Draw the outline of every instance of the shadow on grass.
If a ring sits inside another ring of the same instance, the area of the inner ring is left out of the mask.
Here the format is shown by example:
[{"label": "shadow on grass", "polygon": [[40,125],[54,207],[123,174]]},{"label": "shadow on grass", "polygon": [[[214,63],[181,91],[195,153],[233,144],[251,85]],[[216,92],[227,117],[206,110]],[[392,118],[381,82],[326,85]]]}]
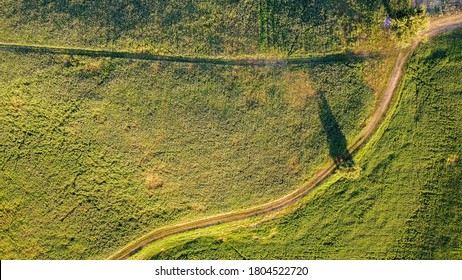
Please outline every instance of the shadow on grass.
[{"label": "shadow on grass", "polygon": [[337,165],[346,162],[350,165],[354,165],[354,163],[351,155],[347,148],[347,141],[345,136],[341,130],[339,125],[335,117],[332,112],[331,108],[322,92],[318,92],[318,112],[324,131],[325,131],[329,147],[329,152],[331,157]]}]

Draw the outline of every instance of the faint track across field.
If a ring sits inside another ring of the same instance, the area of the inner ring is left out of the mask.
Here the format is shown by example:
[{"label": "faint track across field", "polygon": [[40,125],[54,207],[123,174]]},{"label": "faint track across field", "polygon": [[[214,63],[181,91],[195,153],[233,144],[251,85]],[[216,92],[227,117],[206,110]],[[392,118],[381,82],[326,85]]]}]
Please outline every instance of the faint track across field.
[{"label": "faint track across field", "polygon": [[236,66],[281,66],[307,64],[314,64],[334,62],[344,62],[362,60],[367,59],[375,54],[356,54],[352,53],[342,54],[332,54],[315,57],[278,59],[238,58],[219,58],[197,57],[171,56],[158,55],[146,53],[119,51],[113,51],[77,48],[55,47],[49,46],[29,45],[6,43],[0,43],[0,51],[4,51],[18,53],[53,54],[62,55],[69,55],[95,57],[122,58],[126,59],[170,62],[204,64]]}]

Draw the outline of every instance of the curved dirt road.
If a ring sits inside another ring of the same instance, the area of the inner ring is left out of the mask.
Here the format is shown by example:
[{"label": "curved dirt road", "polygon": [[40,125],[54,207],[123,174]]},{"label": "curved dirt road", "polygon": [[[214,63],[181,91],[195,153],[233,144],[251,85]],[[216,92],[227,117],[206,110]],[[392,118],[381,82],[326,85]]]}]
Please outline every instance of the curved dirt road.
[{"label": "curved dirt road", "polygon": [[[218,215],[169,227],[158,229],[151,232],[129,244],[108,258],[111,259],[123,259],[138,251],[144,246],[150,243],[168,236],[200,228],[203,228],[223,223],[240,220],[278,210],[294,203],[309,193],[332,173],[336,169],[337,165],[334,161],[318,173],[301,187],[293,192],[279,199],[272,202],[241,211]],[[368,124],[353,143],[348,147],[348,151],[343,155],[356,152],[361,146],[365,144],[378,127],[386,112],[396,89],[400,81],[403,74],[405,65],[418,45],[416,41],[412,46],[399,54],[392,73],[388,86],[380,103]],[[462,14],[441,18],[431,21],[429,30],[424,35],[430,37],[445,31],[454,29],[462,26]],[[338,159],[341,161],[343,156]]]}]

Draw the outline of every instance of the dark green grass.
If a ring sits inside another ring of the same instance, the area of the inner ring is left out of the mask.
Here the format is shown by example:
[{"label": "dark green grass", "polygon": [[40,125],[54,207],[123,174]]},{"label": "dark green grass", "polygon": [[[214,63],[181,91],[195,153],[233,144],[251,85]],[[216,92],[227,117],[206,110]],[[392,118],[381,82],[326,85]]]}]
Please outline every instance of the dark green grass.
[{"label": "dark green grass", "polygon": [[438,37],[420,47],[412,59],[405,75],[399,102],[393,114],[371,143],[356,158],[355,172],[344,170],[340,171],[328,182],[315,191],[302,207],[292,214],[281,216],[274,220],[258,224],[254,222],[251,227],[234,230],[225,226],[220,230],[209,229],[200,231],[202,236],[180,235],[155,243],[139,256],[156,259],[386,259],[462,259],[462,150],[462,87],[461,83],[462,61],[462,30],[458,31]]},{"label": "dark green grass", "polygon": [[0,57],[0,191],[1,228],[0,255],[2,259],[33,258],[103,258],[140,235],[155,228],[210,215],[249,207],[278,198],[294,189],[329,161],[329,142],[319,114],[317,93],[322,91],[344,139],[351,141],[364,125],[372,109],[375,97],[364,81],[365,63],[335,63],[285,68],[271,67],[235,67],[102,59],[48,55],[14,54],[1,52]]},{"label": "dark green grass", "polygon": [[[310,55],[322,53],[342,52],[354,48],[360,39],[366,38],[380,26],[386,14],[383,2],[374,0],[358,0],[352,1],[338,0],[295,1],[281,0],[241,1],[227,0],[200,1],[166,0],[116,0],[86,1],[64,0],[2,0],[0,4],[0,41],[15,43],[36,44],[75,47],[112,48],[137,51],[147,51],[158,54],[217,56],[255,55],[266,53],[285,55]],[[403,7],[398,3],[405,1],[393,1],[387,7]]]}]

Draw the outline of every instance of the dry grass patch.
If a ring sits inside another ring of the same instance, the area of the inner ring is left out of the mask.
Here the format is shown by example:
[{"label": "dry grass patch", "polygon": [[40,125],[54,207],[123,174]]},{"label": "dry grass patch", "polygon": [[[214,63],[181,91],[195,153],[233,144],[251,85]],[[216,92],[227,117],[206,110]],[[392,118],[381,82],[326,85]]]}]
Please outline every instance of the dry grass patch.
[{"label": "dry grass patch", "polygon": [[295,71],[293,72],[286,72],[284,75],[284,83],[286,90],[287,94],[286,95],[287,101],[292,108],[299,110],[305,109],[307,100],[309,97],[314,96],[316,92],[313,87],[309,76],[306,72],[302,71]]},{"label": "dry grass patch", "polygon": [[254,108],[258,106],[266,103],[266,101],[267,97],[265,92],[259,89],[252,89],[245,92],[244,93],[244,97],[247,107],[252,108]]},{"label": "dry grass patch", "polygon": [[88,73],[92,74],[96,74],[100,72],[102,70],[103,66],[103,61],[101,60],[97,60],[99,61],[93,61],[89,62],[84,65],[83,66],[83,70]]},{"label": "dry grass patch", "polygon": [[189,206],[193,211],[198,212],[202,212],[208,208],[205,205],[197,203],[191,203]]},{"label": "dry grass patch", "polygon": [[161,178],[157,173],[153,172],[148,172],[145,176],[145,184],[148,190],[153,190],[162,187],[164,184],[163,180]]},{"label": "dry grass patch", "polygon": [[302,170],[302,168],[300,164],[299,159],[299,158],[295,156],[291,158],[288,163],[289,171],[293,174],[297,174],[301,172]]},{"label": "dry grass patch", "polygon": [[458,156],[454,154],[452,154],[448,157],[447,162],[447,164],[450,165],[455,165],[458,161]]},{"label": "dry grass patch", "polygon": [[151,62],[151,67],[152,73],[157,74],[161,73],[163,67],[162,62],[157,61],[152,63]]},{"label": "dry grass patch", "polygon": [[395,60],[397,56],[396,52],[390,53],[390,55],[383,58],[373,59],[369,60],[365,62],[365,80],[367,84],[371,87],[376,95],[379,95],[384,93],[388,85],[389,78],[394,68]]}]

